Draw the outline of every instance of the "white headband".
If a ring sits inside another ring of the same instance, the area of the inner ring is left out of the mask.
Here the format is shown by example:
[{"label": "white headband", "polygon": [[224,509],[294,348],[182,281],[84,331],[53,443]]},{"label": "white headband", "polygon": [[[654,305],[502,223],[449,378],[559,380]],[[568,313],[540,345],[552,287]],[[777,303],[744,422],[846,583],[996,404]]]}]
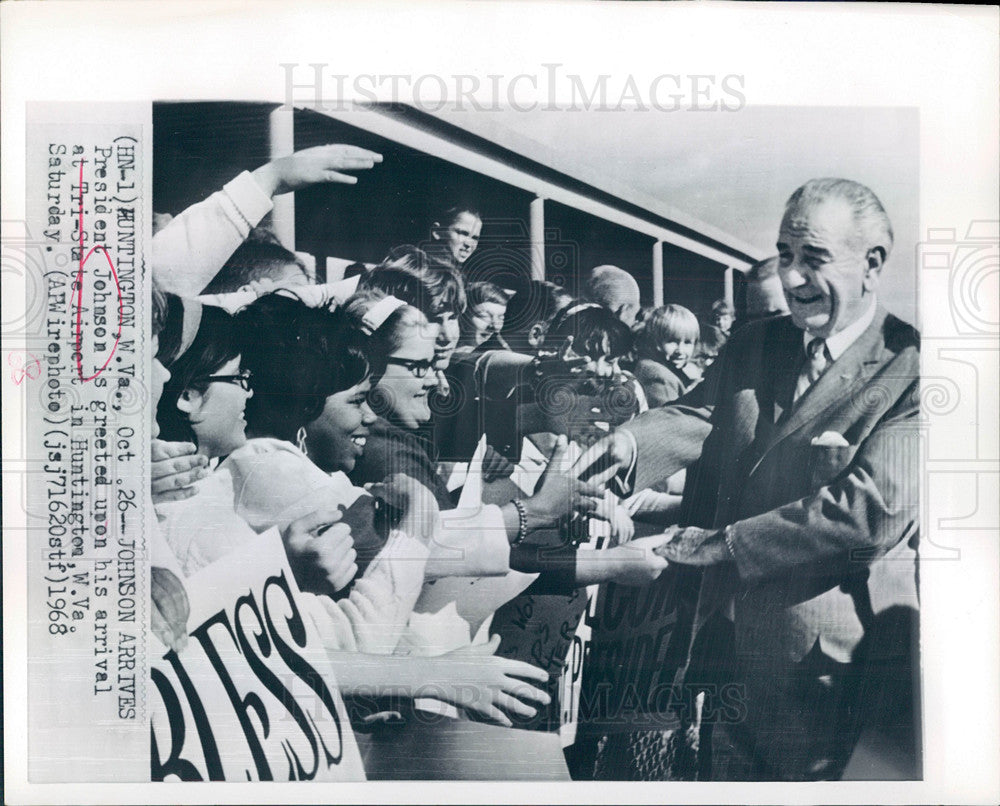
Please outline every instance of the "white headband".
[{"label": "white headband", "polygon": [[587,309],[602,308],[603,306],[595,302],[583,301],[571,305],[559,313],[559,318],[563,321]]},{"label": "white headband", "polygon": [[381,327],[392,314],[407,303],[391,295],[385,297],[377,302],[361,317],[361,329],[365,334],[370,336]]}]

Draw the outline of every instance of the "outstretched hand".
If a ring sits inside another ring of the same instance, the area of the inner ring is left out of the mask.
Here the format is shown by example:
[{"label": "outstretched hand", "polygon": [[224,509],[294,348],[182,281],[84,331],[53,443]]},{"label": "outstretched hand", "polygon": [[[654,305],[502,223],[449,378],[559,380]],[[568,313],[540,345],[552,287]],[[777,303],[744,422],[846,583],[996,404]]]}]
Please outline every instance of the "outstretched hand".
[{"label": "outstretched hand", "polygon": [[597,441],[584,451],[574,464],[573,470],[581,478],[604,484],[622,468],[629,468],[635,459],[633,442],[618,429]]},{"label": "outstretched hand", "polygon": [[315,184],[331,183],[356,184],[357,177],[342,172],[370,169],[383,160],[382,154],[351,145],[333,144],[309,148],[296,152],[289,156],[274,159],[254,171],[253,176],[264,191],[270,196],[291,192]]},{"label": "outstretched hand", "polygon": [[603,495],[602,483],[600,479],[585,482],[578,479],[566,458],[568,443],[565,435],[559,435],[552,455],[538,483],[535,493],[524,501],[529,530],[547,527],[556,523],[563,517],[571,513],[590,514],[596,510]]},{"label": "outstretched hand", "polygon": [[640,586],[655,581],[668,566],[667,560],[662,556],[663,548],[669,540],[669,535],[663,534],[634,539],[627,543],[608,550],[613,554],[618,567],[614,577],[616,583],[627,585]]},{"label": "outstretched hand", "polygon": [[532,361],[532,366],[536,383],[541,382],[548,378],[565,378],[584,374],[587,366],[591,359],[586,356],[577,355],[573,349],[574,339],[573,335],[567,335],[557,349],[543,349]]},{"label": "outstretched hand", "polygon": [[537,712],[537,708],[528,703],[547,705],[551,700],[549,694],[534,684],[545,685],[550,677],[544,670],[524,662],[495,656],[501,637],[494,635],[488,643],[473,645],[455,650],[441,657],[449,658],[447,679],[443,680],[443,690],[434,693],[444,701],[508,727],[513,726],[508,714],[531,719]]},{"label": "outstretched hand", "polygon": [[687,565],[702,566],[712,565],[734,560],[726,541],[726,531],[722,529],[706,529],[695,527],[672,527],[662,537],[666,538],[664,544],[656,550],[659,555],[671,562]]},{"label": "outstretched hand", "polygon": [[176,652],[181,652],[187,644],[187,622],[190,615],[190,604],[183,583],[171,570],[158,566],[151,566],[150,590],[152,603],[151,614],[151,629],[154,634],[165,646]]}]

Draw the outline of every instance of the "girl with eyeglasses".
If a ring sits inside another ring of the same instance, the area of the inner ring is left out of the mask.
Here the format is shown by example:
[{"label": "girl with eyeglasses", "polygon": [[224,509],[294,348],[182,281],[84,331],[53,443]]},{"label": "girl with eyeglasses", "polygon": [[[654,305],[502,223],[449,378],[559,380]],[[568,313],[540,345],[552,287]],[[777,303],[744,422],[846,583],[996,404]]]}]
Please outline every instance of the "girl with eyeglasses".
[{"label": "girl with eyeglasses", "polygon": [[482,507],[474,513],[456,509],[433,455],[434,448],[419,429],[431,416],[422,393],[433,353],[433,333],[426,330],[426,317],[402,301],[371,289],[360,293],[347,303],[346,313],[369,338],[369,349],[376,377],[370,397],[379,419],[372,425],[364,453],[350,476],[358,484],[379,483],[397,473],[406,473],[434,492],[444,520],[443,543],[454,546],[476,528],[493,537],[491,551],[501,566],[492,574],[504,576],[506,583],[485,584],[468,593],[480,580],[442,580],[426,587],[416,607],[433,613],[452,612],[447,600],[455,593],[452,624],[441,626],[422,624],[419,631],[413,625],[403,639],[413,652],[432,654],[448,647],[468,645],[475,629],[497,608],[533,582],[534,575],[510,571],[510,552],[530,533],[556,524],[570,512],[593,512],[602,493],[599,480],[585,484],[571,475],[562,459],[566,440],[556,449],[557,455],[532,496],[516,495],[505,503]]},{"label": "girl with eyeglasses", "polygon": [[[353,328],[343,311],[311,308],[294,298],[274,293],[260,298],[236,317],[247,345],[246,362],[253,371],[255,394],[248,411],[250,442],[229,458],[238,512],[257,528],[282,524],[312,506],[339,507],[342,511],[340,523],[349,523],[359,571],[355,582],[339,594],[328,625],[323,629],[343,694],[397,695],[406,701],[432,681],[445,701],[457,701],[460,692],[472,689],[482,694],[471,708],[482,717],[508,724],[505,703],[512,702],[519,711],[534,712],[531,704],[547,697],[535,686],[545,675],[527,664],[483,655],[475,666],[461,665],[456,655],[420,659],[391,656],[426,577],[434,578],[449,573],[480,573],[492,551],[478,548],[474,539],[458,564],[451,553],[442,558],[437,551],[438,508],[430,492],[412,479],[396,473],[383,493],[392,499],[392,511],[345,477],[365,452],[374,418],[366,400],[372,383],[366,336]],[[316,577],[322,558],[312,552],[313,537],[301,532],[286,545],[302,578]],[[341,612],[346,614],[351,631],[343,634]],[[416,366],[417,373],[429,373],[429,360]]]},{"label": "girl with eyeglasses", "polygon": [[172,376],[164,386],[157,412],[161,438],[168,441],[195,443],[199,453],[211,460],[226,456],[244,444],[246,423],[244,414],[247,403],[252,394],[249,383],[249,373],[241,369],[241,353],[232,317],[221,309],[208,306],[187,309],[186,327],[197,329],[197,334],[183,355],[165,365]]}]

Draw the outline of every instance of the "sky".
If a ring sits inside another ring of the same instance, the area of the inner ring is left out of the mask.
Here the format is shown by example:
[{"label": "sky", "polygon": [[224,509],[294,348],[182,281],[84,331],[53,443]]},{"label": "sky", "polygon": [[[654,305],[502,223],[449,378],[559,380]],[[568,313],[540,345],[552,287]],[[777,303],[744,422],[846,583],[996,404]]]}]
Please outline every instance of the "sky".
[{"label": "sky", "polygon": [[654,111],[558,112],[544,109],[479,113],[451,110],[436,113],[439,117],[558,169],[607,188],[626,189],[706,223],[769,254],[773,251],[785,199],[802,183],[813,177],[836,176],[858,180],[872,189],[884,205],[895,230],[895,246],[882,275],[880,297],[887,308],[908,321],[916,323],[917,287],[915,253],[919,235],[919,116],[914,108],[844,107],[745,107],[735,112]]}]

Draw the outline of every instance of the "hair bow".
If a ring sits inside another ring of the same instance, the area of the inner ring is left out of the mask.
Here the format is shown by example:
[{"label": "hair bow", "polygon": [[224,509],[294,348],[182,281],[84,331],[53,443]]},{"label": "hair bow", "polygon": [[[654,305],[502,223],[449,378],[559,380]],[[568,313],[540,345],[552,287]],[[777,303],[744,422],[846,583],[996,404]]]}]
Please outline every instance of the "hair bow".
[{"label": "hair bow", "polygon": [[381,327],[392,314],[407,303],[391,295],[385,297],[377,302],[362,316],[360,328],[366,335],[370,336]]}]

